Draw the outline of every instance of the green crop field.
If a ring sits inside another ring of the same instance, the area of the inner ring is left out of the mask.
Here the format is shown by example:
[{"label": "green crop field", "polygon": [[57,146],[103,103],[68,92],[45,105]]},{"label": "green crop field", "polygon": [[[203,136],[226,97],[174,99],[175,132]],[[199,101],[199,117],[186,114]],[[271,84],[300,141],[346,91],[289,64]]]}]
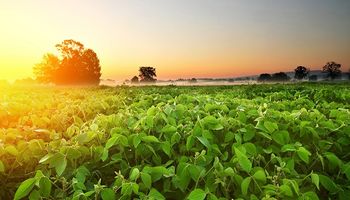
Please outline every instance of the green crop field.
[{"label": "green crop field", "polygon": [[350,195],[350,84],[328,84],[317,83],[311,84],[181,87],[170,86],[75,88],[0,88],[0,199],[100,199],[104,200],[123,199],[189,199],[193,200],[212,199],[349,199]]}]

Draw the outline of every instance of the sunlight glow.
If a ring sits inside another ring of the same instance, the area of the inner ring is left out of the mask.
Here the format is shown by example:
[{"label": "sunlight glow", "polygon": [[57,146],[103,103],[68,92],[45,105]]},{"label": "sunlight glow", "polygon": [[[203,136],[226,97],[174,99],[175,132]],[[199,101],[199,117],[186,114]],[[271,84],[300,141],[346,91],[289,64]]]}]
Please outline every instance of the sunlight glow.
[{"label": "sunlight glow", "polygon": [[66,39],[73,39],[79,41],[96,52],[100,59],[102,68],[102,78],[109,78],[123,80],[137,75],[138,66],[153,66],[157,68],[158,79],[174,78],[207,77],[229,77],[267,72],[284,71],[292,71],[297,65],[305,65],[314,69],[319,69],[328,61],[333,60],[342,64],[346,71],[350,64],[350,40],[349,36],[350,28],[350,1],[304,1],[300,0],[285,2],[270,1],[262,2],[257,0],[247,1],[188,1],[183,0],[166,2],[158,0],[144,1],[70,1],[66,0],[53,2],[43,0],[19,1],[0,1],[0,79],[12,80],[33,76],[32,67],[39,62],[45,53],[54,51],[54,45]]}]

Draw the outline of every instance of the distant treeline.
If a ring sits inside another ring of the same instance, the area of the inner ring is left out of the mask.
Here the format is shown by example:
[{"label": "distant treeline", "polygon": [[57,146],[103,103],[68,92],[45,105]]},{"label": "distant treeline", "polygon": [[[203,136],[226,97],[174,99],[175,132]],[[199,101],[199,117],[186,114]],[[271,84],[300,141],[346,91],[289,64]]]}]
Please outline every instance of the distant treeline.
[{"label": "distant treeline", "polygon": [[[36,79],[28,78],[15,81],[14,85],[54,84],[52,85],[99,85],[101,80],[101,69],[99,59],[96,53],[91,49],[87,49],[82,43],[72,40],[65,40],[61,43],[55,45],[59,53],[59,55],[50,54],[50,53],[44,55],[42,61],[33,67],[35,78]],[[195,78],[185,79],[179,79],[175,81],[187,81],[190,83],[195,83],[199,80],[204,81],[225,81],[232,82],[237,81],[256,80],[260,82],[285,82],[293,79],[284,72],[279,72],[273,74],[263,73],[257,77],[243,77],[224,79],[219,79],[203,78],[199,79]],[[142,66],[139,69],[139,74],[124,82],[133,84],[142,83],[153,83],[157,81],[156,67]],[[322,68],[322,72],[326,75],[326,79],[331,80],[342,78],[341,64],[334,62],[329,62]],[[320,78],[314,74],[310,74],[310,68],[303,66],[297,66],[294,71],[294,80],[303,80],[316,81]],[[9,85],[7,81],[0,81],[0,86]],[[115,82],[111,79],[107,79],[108,82]],[[348,72],[348,77],[350,80],[350,72]]]},{"label": "distant treeline", "polygon": [[[341,78],[342,74],[341,68],[341,64],[335,63],[337,62],[327,62],[325,66],[323,66],[322,71],[322,72],[326,74],[326,78],[330,80],[333,80]],[[282,82],[289,81],[292,79],[284,72],[277,72],[279,73],[270,74],[266,73],[260,74],[260,75],[257,79],[257,81],[262,82]],[[318,76],[314,74],[315,75],[310,75],[310,69],[304,66],[299,66],[294,69],[294,79],[297,80],[304,80],[308,78],[309,81],[316,81],[318,80]],[[348,72],[348,79],[350,79],[350,72]]]}]

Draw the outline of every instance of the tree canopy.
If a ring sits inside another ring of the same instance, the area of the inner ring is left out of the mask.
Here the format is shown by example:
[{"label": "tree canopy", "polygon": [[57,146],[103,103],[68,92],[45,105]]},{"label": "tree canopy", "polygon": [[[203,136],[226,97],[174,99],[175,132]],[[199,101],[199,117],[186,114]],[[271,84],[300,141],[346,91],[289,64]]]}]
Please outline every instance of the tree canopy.
[{"label": "tree canopy", "polygon": [[58,56],[49,53],[43,56],[43,60],[39,64],[35,65],[34,69],[34,73],[38,81],[45,83],[53,83],[57,85],[97,85],[100,83],[101,71],[100,63],[96,53],[91,49],[86,49],[82,43],[72,40],[65,40],[61,43],[56,45],[56,47],[60,55]]},{"label": "tree canopy", "polygon": [[283,82],[285,81],[289,81],[290,79],[290,78],[286,73],[282,72],[277,72],[279,73],[274,73],[272,76],[272,81],[279,81],[277,82],[281,81]]},{"label": "tree canopy", "polygon": [[301,80],[308,76],[310,70],[307,68],[303,66],[299,66],[293,71],[295,71],[295,75],[294,78],[300,80]]},{"label": "tree canopy", "polygon": [[262,82],[267,81],[271,81],[271,77],[272,78],[270,74],[264,73],[262,74],[260,74],[259,78],[258,76],[258,81],[264,81]]},{"label": "tree canopy", "polygon": [[342,65],[334,62],[328,62],[323,68],[323,72],[327,73],[327,76],[331,78],[332,80],[340,76],[341,74],[341,69],[340,71],[341,66]]},{"label": "tree canopy", "polygon": [[141,67],[140,66],[139,71],[140,82],[154,82],[157,80],[153,77],[156,77],[156,69],[153,67]]},{"label": "tree canopy", "polygon": [[135,76],[131,79],[131,83],[138,83],[139,82],[139,78],[136,76]]}]

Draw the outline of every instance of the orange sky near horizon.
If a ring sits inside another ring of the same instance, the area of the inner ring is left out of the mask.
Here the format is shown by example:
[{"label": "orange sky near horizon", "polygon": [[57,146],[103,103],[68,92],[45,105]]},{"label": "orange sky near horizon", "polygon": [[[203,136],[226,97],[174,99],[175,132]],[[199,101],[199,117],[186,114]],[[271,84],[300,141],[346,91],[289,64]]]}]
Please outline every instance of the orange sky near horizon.
[{"label": "orange sky near horizon", "polygon": [[0,0],[0,79],[14,80],[33,76],[32,67],[41,60],[42,56],[48,52],[55,52],[54,45],[66,39],[73,39],[79,41],[96,52],[101,62],[102,78],[120,80],[128,79],[137,74],[139,66],[156,66],[158,79],[170,79],[198,77],[232,77],[293,70],[298,64],[320,70],[327,61],[334,61],[343,64],[342,71],[348,71],[350,66],[350,2],[342,0],[279,1],[273,0],[260,1],[256,0],[247,1],[241,0],[234,1],[224,0],[220,1],[198,0],[189,1],[181,0],[167,2],[159,0],[141,1],[112,1],[108,0],[98,1],[70,1],[66,0],[54,2],[41,0],[26,1],[22,0],[6,1]]}]

